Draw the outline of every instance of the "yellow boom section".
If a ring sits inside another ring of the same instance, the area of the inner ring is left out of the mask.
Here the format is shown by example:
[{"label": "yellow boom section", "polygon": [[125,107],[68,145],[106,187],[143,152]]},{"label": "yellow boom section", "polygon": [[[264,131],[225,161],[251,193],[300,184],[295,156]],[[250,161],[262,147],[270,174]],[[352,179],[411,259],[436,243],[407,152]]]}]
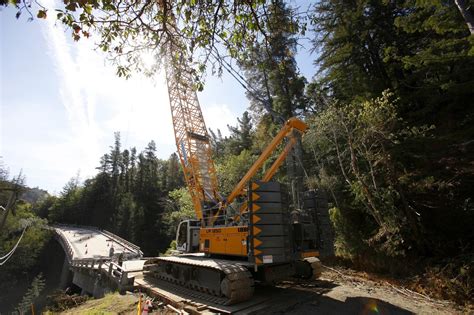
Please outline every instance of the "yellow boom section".
[{"label": "yellow boom section", "polygon": [[264,176],[262,181],[268,181],[272,178],[291,150],[296,142],[296,137],[303,134],[309,127],[302,121],[294,117],[288,120],[277,135],[273,138],[271,142],[261,154],[257,160],[251,167],[229,195],[225,201],[227,205],[233,202],[236,197],[243,194],[243,191],[249,181],[259,170],[274,151],[282,142],[286,138],[288,137],[288,143]]},{"label": "yellow boom section", "polygon": [[[214,164],[211,155],[211,149],[209,137],[197,96],[193,83],[194,81],[189,71],[182,51],[177,51],[169,42],[167,49],[165,60],[167,86],[177,149],[184,172],[184,176],[192,199],[197,217],[206,224],[211,213],[207,213],[203,206],[205,204],[216,205],[219,201],[219,196],[217,188],[217,179]],[[179,58],[172,58],[178,54]]]}]

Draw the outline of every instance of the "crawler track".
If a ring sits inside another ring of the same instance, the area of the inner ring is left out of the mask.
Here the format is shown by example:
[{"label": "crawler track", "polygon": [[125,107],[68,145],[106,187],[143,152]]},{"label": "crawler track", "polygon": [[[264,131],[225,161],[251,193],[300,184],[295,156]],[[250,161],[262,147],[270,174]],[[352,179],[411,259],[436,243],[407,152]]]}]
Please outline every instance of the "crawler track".
[{"label": "crawler track", "polygon": [[150,277],[164,281],[168,287],[191,296],[222,305],[229,305],[248,300],[252,297],[254,290],[254,281],[251,274],[246,267],[238,264],[234,261],[230,261],[207,258],[200,256],[172,256],[168,257],[159,257],[151,259],[146,262],[144,267],[145,273],[145,277]]}]

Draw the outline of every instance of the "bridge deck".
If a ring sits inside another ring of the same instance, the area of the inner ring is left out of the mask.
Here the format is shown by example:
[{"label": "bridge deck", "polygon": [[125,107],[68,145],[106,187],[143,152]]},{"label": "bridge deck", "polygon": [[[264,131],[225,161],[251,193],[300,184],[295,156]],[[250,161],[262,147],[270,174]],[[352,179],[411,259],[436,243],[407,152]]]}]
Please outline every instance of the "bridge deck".
[{"label": "bridge deck", "polygon": [[115,256],[120,253],[131,256],[140,254],[139,248],[114,235],[111,233],[97,229],[87,227],[67,226],[54,226],[55,231],[67,240],[72,250],[72,259],[97,259],[110,257],[110,248],[113,247]]}]

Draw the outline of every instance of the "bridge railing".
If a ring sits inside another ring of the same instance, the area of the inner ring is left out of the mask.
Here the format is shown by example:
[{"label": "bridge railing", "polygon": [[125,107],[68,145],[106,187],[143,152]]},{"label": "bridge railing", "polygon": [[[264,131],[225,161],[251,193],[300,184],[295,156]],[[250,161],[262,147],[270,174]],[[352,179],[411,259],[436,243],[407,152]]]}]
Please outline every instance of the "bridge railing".
[{"label": "bridge railing", "polygon": [[52,227],[48,228],[53,231],[55,237],[61,245],[63,248],[66,254],[66,256],[70,264],[72,262],[74,255],[74,251],[71,244],[70,243],[65,235],[63,235],[62,231],[58,231],[53,225]]},{"label": "bridge railing", "polygon": [[101,230],[98,227],[85,225],[70,224],[56,223],[54,224],[53,224],[50,226],[57,227],[62,227],[66,228],[71,227],[84,229],[97,230]]},{"label": "bridge railing", "polygon": [[71,267],[76,268],[85,269],[93,271],[97,271],[106,276],[110,280],[116,283],[120,289],[134,284],[134,277],[130,278],[128,277],[128,273],[123,267],[116,263],[112,262],[110,258],[104,259],[94,259],[90,258],[88,259],[74,259],[71,263]]},{"label": "bridge railing", "polygon": [[143,252],[141,251],[140,247],[128,241],[117,235],[106,230],[101,230],[104,234],[108,235],[108,236],[118,240],[126,245],[132,249],[137,252],[137,254],[141,257],[143,256]]},{"label": "bridge railing", "polygon": [[[131,249],[131,250],[136,252],[139,257],[143,257],[143,253],[140,248],[140,247],[107,230],[104,230],[93,226],[89,226],[70,224],[62,224],[61,223],[57,224],[51,225],[57,235],[58,234],[61,238],[65,238],[64,242],[65,242],[66,247],[63,249],[70,248],[73,255],[72,249],[66,237],[59,232],[54,228],[72,228],[70,227],[77,228],[86,229],[98,231],[108,236],[109,237],[122,243]],[[73,257],[71,255],[71,260]]]}]

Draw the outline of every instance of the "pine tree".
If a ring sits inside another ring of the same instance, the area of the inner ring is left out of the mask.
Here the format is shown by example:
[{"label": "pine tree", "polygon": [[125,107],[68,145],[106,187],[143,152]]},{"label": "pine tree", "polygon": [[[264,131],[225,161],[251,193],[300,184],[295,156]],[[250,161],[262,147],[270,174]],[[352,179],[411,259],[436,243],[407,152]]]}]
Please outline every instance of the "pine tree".
[{"label": "pine tree", "polygon": [[30,311],[31,307],[31,305],[35,303],[36,298],[38,298],[45,287],[46,283],[42,273],[39,273],[33,280],[25,295],[23,297],[20,303],[18,304],[17,309],[20,314],[24,314]]},{"label": "pine tree", "polygon": [[212,149],[213,156],[215,159],[223,154],[225,149],[225,140],[227,139],[224,139],[220,130],[221,129],[217,129],[217,136],[216,134],[210,127],[209,129],[210,137],[210,141],[213,151]]},{"label": "pine tree", "polygon": [[171,154],[167,162],[167,172],[166,187],[163,187],[164,191],[172,191],[179,188],[184,186],[184,179],[180,163],[178,157],[176,153],[172,153],[174,154]]},{"label": "pine tree", "polygon": [[129,171],[131,166],[130,151],[126,149],[122,152],[122,161],[123,161],[120,173],[121,182],[121,186],[122,186],[124,191],[126,192],[130,192],[131,175]]},{"label": "pine tree", "polygon": [[[242,58],[238,61],[253,92],[246,92],[251,104],[251,109],[258,116],[265,114],[271,114],[275,123],[281,123],[287,119],[305,110],[308,104],[304,94],[306,79],[299,74],[295,58],[297,50],[297,42],[296,35],[299,27],[292,17],[293,13],[282,0],[274,0],[269,7],[267,16],[264,22],[264,28],[267,33],[265,41],[258,42],[252,47],[248,47]],[[266,100],[263,104],[261,100]]]},{"label": "pine tree", "polygon": [[408,118],[408,114],[418,120],[432,119],[431,123],[438,123],[440,108],[445,112],[443,118],[452,116],[460,110],[459,106],[473,97],[474,80],[470,74],[474,68],[474,58],[469,56],[472,45],[469,38],[469,31],[454,3],[450,1],[377,1],[357,0],[353,1],[333,0],[325,0],[317,3],[313,17],[315,28],[314,50],[320,53],[316,62],[320,67],[317,85],[324,89],[328,89],[331,96],[339,101],[350,102],[355,99],[367,99],[378,97],[386,88],[394,91],[401,100],[401,105],[404,111],[403,116]]},{"label": "pine tree", "polygon": [[[262,119],[264,115],[271,115],[274,124],[282,125],[288,118],[302,114],[308,110],[309,103],[304,92],[307,81],[299,72],[295,58],[297,50],[297,34],[299,27],[294,17],[294,13],[282,0],[275,0],[270,4],[264,25],[267,34],[264,41],[256,43],[253,47],[249,47],[240,62],[252,91],[246,94],[252,104],[250,108],[254,113],[254,115]],[[294,150],[286,159],[287,178],[292,188],[294,202],[298,207],[299,201],[298,192],[303,191],[302,178],[302,150],[301,142],[297,141]]]},{"label": "pine tree", "polygon": [[252,127],[253,127],[249,113],[245,111],[242,116],[242,118],[237,118],[238,122],[238,127],[228,126],[229,130],[231,134],[228,140],[227,148],[231,154],[238,155],[241,151],[246,150],[250,150],[252,146]]}]

